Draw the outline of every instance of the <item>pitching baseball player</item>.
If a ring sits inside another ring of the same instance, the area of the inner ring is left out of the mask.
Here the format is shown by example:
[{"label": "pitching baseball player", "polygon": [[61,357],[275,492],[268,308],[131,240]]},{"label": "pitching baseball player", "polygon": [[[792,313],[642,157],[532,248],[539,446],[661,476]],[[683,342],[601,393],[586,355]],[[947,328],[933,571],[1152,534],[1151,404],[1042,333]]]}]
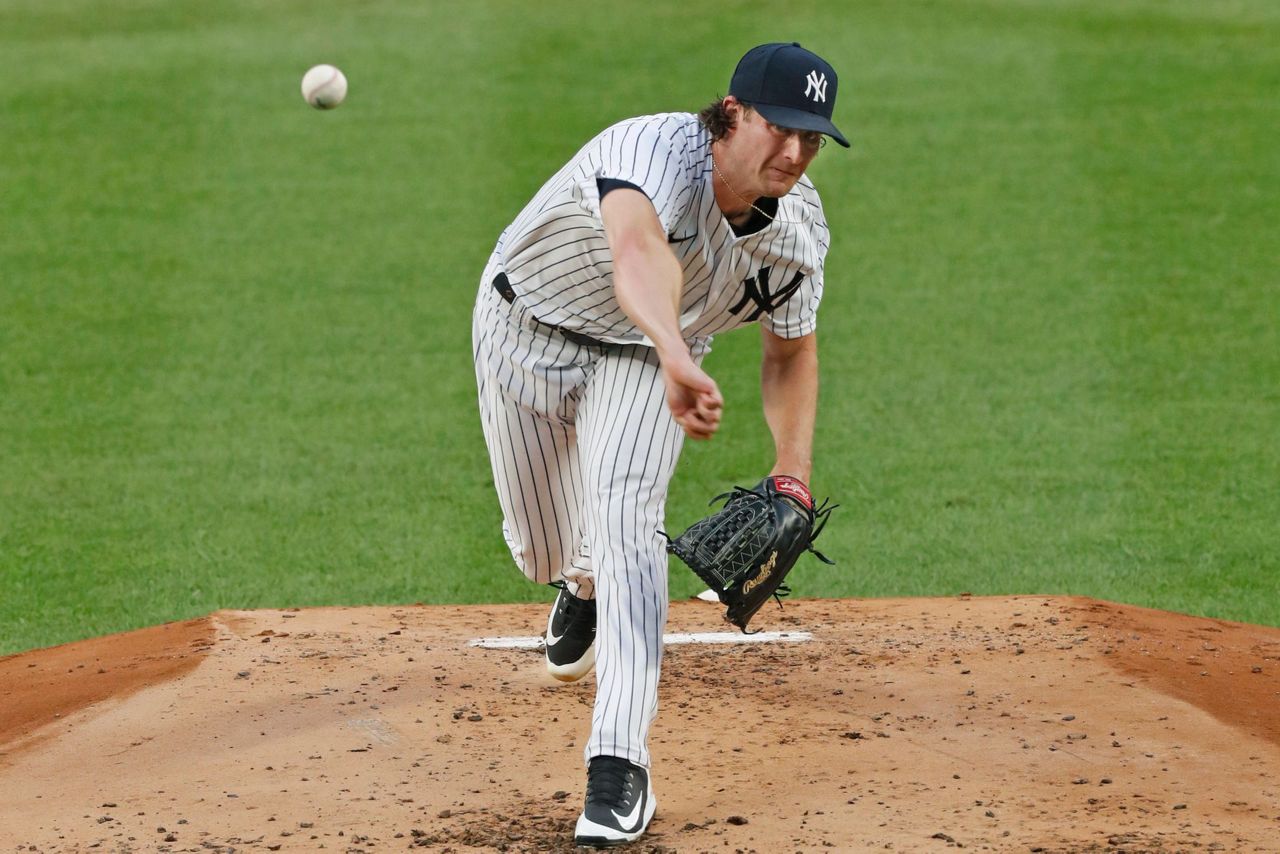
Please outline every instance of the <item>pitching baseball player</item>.
[{"label": "pitching baseball player", "polygon": [[793,42],[756,46],[739,61],[726,95],[698,114],[670,113],[627,119],[601,132],[548,181],[501,235],[482,276],[473,322],[474,355],[483,428],[504,519],[503,532],[515,562],[530,580],[560,587],[546,630],[546,666],[555,678],[571,682],[598,670],[591,733],[585,749],[588,771],[586,800],[574,834],[578,845],[607,847],[635,840],[646,831],[655,809],[647,739],[656,711],[668,600],[666,544],[661,534],[667,491],[685,437],[709,439],[719,427],[723,400],[715,381],[699,367],[715,334],[758,322],[763,336],[762,388],[764,413],[777,448],[773,473],[809,481],[818,382],[815,328],[829,235],[818,194],[804,173],[828,137],[849,146],[831,120],[837,89],[837,74],[827,62]]}]

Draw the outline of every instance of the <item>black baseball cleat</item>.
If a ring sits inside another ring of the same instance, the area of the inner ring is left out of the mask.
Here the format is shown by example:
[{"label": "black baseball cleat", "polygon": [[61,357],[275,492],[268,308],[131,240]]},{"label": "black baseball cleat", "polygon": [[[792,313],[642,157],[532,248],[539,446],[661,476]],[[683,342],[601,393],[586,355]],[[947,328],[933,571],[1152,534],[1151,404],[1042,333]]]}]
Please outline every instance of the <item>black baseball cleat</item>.
[{"label": "black baseball cleat", "polygon": [[634,841],[644,834],[656,810],[656,804],[648,772],[642,767],[621,758],[609,756],[597,756],[590,759],[584,811],[578,819],[575,830],[575,844],[582,847],[605,848],[620,846]]},{"label": "black baseball cleat", "polygon": [[596,600],[582,600],[573,595],[562,586],[549,616],[545,638],[545,655],[548,672],[557,680],[565,682],[578,681],[591,671],[595,664]]}]

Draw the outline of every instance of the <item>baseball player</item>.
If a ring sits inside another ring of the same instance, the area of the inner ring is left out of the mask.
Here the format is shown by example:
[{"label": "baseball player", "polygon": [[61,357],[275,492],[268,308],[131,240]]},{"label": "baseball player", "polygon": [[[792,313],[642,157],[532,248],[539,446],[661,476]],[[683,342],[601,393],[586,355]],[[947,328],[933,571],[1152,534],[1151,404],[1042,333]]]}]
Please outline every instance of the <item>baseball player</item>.
[{"label": "baseball player", "polygon": [[560,587],[546,630],[546,667],[556,679],[574,682],[596,668],[597,682],[590,736],[585,748],[588,776],[584,809],[574,837],[579,846],[611,847],[638,839],[656,811],[647,737],[655,717],[668,602],[666,545],[661,533],[667,491],[684,438],[709,439],[718,430],[724,401],[715,381],[699,367],[715,334],[758,322],[763,336],[762,391],[765,417],[777,447],[773,472],[809,481],[818,382],[815,328],[829,237],[820,199],[804,173],[828,137],[849,146],[831,120],[837,92],[837,74],[827,62],[794,42],[759,45],[741,58],[726,95],[697,114],[670,113],[632,118],[605,129],[550,178],[501,235],[484,271],[473,319],[473,343],[482,423],[504,519],[503,533],[517,566],[533,581]]}]

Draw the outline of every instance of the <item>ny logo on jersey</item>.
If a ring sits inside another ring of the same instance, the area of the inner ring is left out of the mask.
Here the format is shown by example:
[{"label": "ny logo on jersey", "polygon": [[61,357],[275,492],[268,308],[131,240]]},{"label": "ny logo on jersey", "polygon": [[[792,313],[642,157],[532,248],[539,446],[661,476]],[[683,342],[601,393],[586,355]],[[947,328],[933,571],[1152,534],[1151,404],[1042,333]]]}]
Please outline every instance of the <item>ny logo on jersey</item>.
[{"label": "ny logo on jersey", "polygon": [[824,73],[820,74],[817,70],[813,70],[808,75],[806,79],[806,89],[804,93],[805,98],[812,96],[815,103],[820,101],[825,103],[826,99],[826,94],[827,80]]},{"label": "ny logo on jersey", "polygon": [[755,277],[749,277],[743,280],[744,292],[742,298],[728,310],[736,315],[746,307],[749,302],[754,304],[754,310],[744,318],[748,321],[756,321],[762,313],[774,311],[786,302],[799,288],[804,278],[804,273],[797,271],[789,283],[776,293],[770,293],[770,283],[771,267],[762,267]]}]

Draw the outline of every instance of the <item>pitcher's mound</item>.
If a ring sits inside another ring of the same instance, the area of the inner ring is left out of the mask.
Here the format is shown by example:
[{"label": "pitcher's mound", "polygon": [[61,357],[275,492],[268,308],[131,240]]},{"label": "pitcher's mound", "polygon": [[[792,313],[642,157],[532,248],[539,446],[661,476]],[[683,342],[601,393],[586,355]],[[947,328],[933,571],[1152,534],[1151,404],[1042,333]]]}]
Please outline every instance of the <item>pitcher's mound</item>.
[{"label": "pitcher's mound", "polygon": [[[958,598],[954,599],[795,601],[757,617],[757,627],[786,634],[773,644],[669,643],[652,746],[658,813],[637,851],[947,850],[1028,851],[1280,851],[1280,630],[1183,616],[1071,597]],[[6,851],[209,851],[568,850],[584,792],[582,746],[588,731],[595,678],[563,686],[546,676],[538,648],[470,646],[472,639],[535,637],[545,622],[546,606],[376,608],[237,612],[0,659],[0,837]],[[724,632],[719,609],[697,601],[672,603],[669,633]]]}]

